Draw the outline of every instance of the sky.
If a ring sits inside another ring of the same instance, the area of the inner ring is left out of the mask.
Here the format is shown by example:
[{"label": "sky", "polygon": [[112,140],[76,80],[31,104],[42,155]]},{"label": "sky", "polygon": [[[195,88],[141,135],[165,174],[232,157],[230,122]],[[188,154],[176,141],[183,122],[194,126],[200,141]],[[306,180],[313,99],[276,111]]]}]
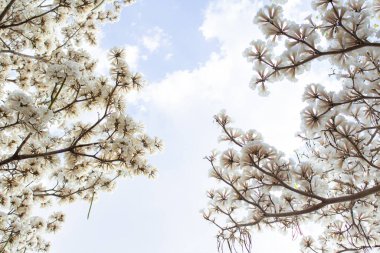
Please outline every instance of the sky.
[{"label": "sky", "polygon": [[[329,83],[327,75],[328,70],[317,64],[318,72],[304,73],[296,84],[284,81],[270,85],[271,94],[267,97],[261,97],[249,87],[249,82],[254,73],[251,66],[241,54],[252,40],[262,38],[261,33],[252,21],[259,8],[265,4],[270,4],[272,0],[181,0],[138,0],[135,4],[125,9],[118,23],[109,24],[102,27],[100,45],[89,50],[100,58],[98,71],[105,73],[107,68],[104,59],[107,49],[117,46],[126,48],[129,66],[143,74],[147,84],[142,92],[129,96],[128,113],[144,124],[149,135],[161,137],[165,144],[165,150],[149,158],[152,164],[159,169],[158,179],[150,180],[142,177],[120,180],[114,192],[102,194],[92,207],[91,218],[87,220],[88,203],[80,202],[60,207],[68,216],[63,228],[52,237],[52,253],[80,253],[84,252],[99,253],[216,253],[216,228],[204,221],[199,211],[207,206],[206,192],[214,183],[208,176],[209,164],[202,158],[219,146],[217,140],[220,130],[213,121],[213,116],[224,108],[234,120],[234,126],[247,130],[255,129],[262,133],[268,143],[290,154],[299,146],[299,140],[294,136],[300,125],[300,112],[304,106],[301,100],[303,88],[311,82]],[[253,249],[255,253],[280,252],[298,252],[298,242],[292,240],[291,235],[283,235],[275,231],[266,231],[253,233]],[[311,8],[300,0],[290,0],[284,6],[286,15],[296,20],[304,20]],[[306,235],[310,232],[306,226],[303,231]]]}]

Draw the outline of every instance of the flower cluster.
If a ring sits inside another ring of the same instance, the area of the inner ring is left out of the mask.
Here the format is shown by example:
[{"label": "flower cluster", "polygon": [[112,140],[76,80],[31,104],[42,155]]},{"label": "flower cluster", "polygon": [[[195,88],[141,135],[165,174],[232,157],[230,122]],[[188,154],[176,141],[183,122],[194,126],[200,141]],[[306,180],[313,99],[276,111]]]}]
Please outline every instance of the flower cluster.
[{"label": "flower cluster", "polygon": [[[247,58],[255,64],[258,74],[253,80],[253,86],[258,88],[263,94],[267,93],[267,81],[272,81],[284,77],[293,79],[305,69],[313,60],[328,58],[337,71],[333,73],[342,84],[341,91],[329,92],[321,84],[309,84],[305,89],[303,100],[309,105],[301,112],[302,126],[299,136],[306,144],[296,152],[297,156],[291,159],[264,142],[259,134],[252,130],[246,132],[230,127],[231,119],[223,112],[216,116],[215,120],[222,130],[221,140],[229,142],[232,146],[219,154],[215,153],[207,157],[211,165],[210,175],[221,183],[220,187],[210,191],[208,195],[210,199],[209,208],[203,213],[206,219],[219,227],[219,244],[225,243],[234,251],[234,243],[241,243],[248,251],[251,241],[250,232],[252,228],[274,227],[284,231],[300,232],[305,222],[315,222],[323,225],[324,230],[318,239],[305,235],[301,242],[302,252],[364,252],[372,248],[380,248],[380,211],[379,207],[380,181],[379,131],[380,127],[380,51],[379,32],[374,28],[380,9],[380,1],[350,0],[346,1],[330,0],[314,0],[313,5],[320,18],[318,23],[311,14],[305,24],[296,24],[283,18],[281,7],[274,5],[265,7],[257,13],[256,21],[270,40],[267,44],[262,41],[254,41],[249,49],[244,52]],[[283,38],[287,49],[278,57],[271,54],[270,45]],[[319,43],[322,39],[328,42],[325,49]]]},{"label": "flower cluster", "polygon": [[132,90],[140,89],[144,83],[139,73],[132,73],[125,61],[125,53],[123,49],[111,49],[109,55],[111,65],[109,76],[98,76],[94,73],[96,62],[86,50],[80,49],[83,43],[92,44],[96,43],[96,35],[101,23],[116,20],[123,4],[132,2],[127,0],[56,0],[52,1],[38,0],[0,0],[0,174],[0,253],[48,251],[50,244],[43,239],[43,233],[56,231],[64,220],[64,214],[56,212],[47,217],[39,217],[38,209],[46,207],[57,208],[57,203],[66,203],[81,199],[93,202],[100,191],[111,191],[114,187],[117,179],[136,175],[155,176],[157,170],[148,163],[146,157],[160,149],[163,145],[159,139],[150,137],[145,134],[142,126],[126,114],[126,94]]},{"label": "flower cluster", "polygon": [[[267,82],[273,82],[285,77],[291,80],[295,80],[296,76],[309,69],[311,61],[328,57],[333,65],[342,68],[355,64],[359,56],[364,55],[368,47],[379,46],[376,40],[380,37],[375,20],[379,12],[379,1],[354,0],[350,1],[332,1],[322,0],[312,2],[317,12],[307,17],[307,23],[298,24],[284,18],[282,7],[278,5],[266,6],[258,12],[255,21],[269,40],[265,42],[260,40],[252,41],[250,47],[244,51],[244,55],[249,61],[254,63],[257,74],[252,79],[251,84],[252,88],[258,88],[261,94],[268,94]],[[281,45],[287,48],[279,55],[273,55],[271,48]],[[328,41],[327,46],[323,42]]]}]

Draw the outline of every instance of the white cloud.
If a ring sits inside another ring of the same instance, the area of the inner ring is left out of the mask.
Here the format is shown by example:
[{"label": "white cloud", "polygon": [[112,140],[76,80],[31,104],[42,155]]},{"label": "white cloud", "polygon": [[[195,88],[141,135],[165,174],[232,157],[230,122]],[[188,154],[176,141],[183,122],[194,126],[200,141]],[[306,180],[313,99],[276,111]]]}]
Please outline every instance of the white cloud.
[{"label": "white cloud", "polygon": [[[216,113],[223,108],[238,122],[238,126],[248,128],[257,128],[267,137],[267,141],[289,152],[298,146],[299,140],[293,136],[299,127],[300,119],[299,113],[303,106],[301,99],[303,85],[295,85],[287,81],[271,85],[270,89],[272,94],[267,98],[263,98],[248,88],[249,81],[253,74],[251,66],[242,56],[242,52],[252,39],[256,39],[261,35],[256,26],[252,24],[253,16],[261,4],[257,1],[243,0],[218,0],[211,3],[205,13],[204,21],[199,29],[206,39],[217,39],[220,43],[220,51],[212,53],[207,61],[201,64],[196,68],[189,70],[179,70],[168,74],[161,82],[150,84],[141,96],[155,110],[159,110],[175,120],[182,114],[190,118],[195,118],[201,113],[208,113],[210,120],[203,124],[209,124],[212,115]],[[312,73],[308,73],[309,78],[313,77]]]},{"label": "white cloud", "polygon": [[146,49],[151,52],[155,52],[157,50],[161,47],[166,46],[170,44],[170,38],[164,31],[164,30],[157,26],[153,28],[149,30],[148,30],[147,34],[142,37],[142,43]]},{"label": "white cloud", "polygon": [[171,59],[172,59],[173,55],[173,53],[167,53],[164,58],[167,62],[168,61]]},{"label": "white cloud", "polygon": [[227,51],[234,50],[238,50],[242,51],[247,46],[249,41],[259,34],[257,29],[251,24],[256,11],[263,5],[260,1],[240,0],[220,0],[218,1],[212,1],[205,13],[205,18],[200,30],[206,39],[218,39],[221,43],[222,49]]},{"label": "white cloud", "polygon": [[89,52],[91,56],[97,60],[96,71],[99,74],[104,75],[108,74],[109,68],[109,63],[107,57],[107,50],[97,45],[98,46],[89,46],[85,49]]},{"label": "white cloud", "polygon": [[126,51],[126,60],[128,64],[132,69],[132,70],[136,70],[138,69],[138,65],[140,58],[140,50],[138,46],[132,45],[128,45],[128,44],[124,46],[124,47]]},{"label": "white cloud", "polygon": [[[300,120],[300,112],[304,106],[301,100],[304,85],[321,79],[321,72],[308,72],[300,77],[301,83],[297,84],[285,81],[270,85],[271,96],[264,98],[259,96],[247,87],[253,73],[251,65],[242,57],[242,53],[251,40],[260,38],[260,33],[252,21],[260,5],[259,1],[241,0],[216,0],[211,3],[205,12],[204,21],[200,29],[206,39],[216,39],[220,44],[218,50],[212,53],[207,61],[192,69],[178,70],[167,74],[165,78],[159,82],[150,84],[140,96],[147,108],[146,112],[140,115],[153,132],[165,139],[166,149],[162,159],[170,159],[156,165],[164,169],[162,177],[177,183],[192,196],[185,199],[181,196],[176,197],[176,206],[169,216],[180,219],[182,215],[177,213],[187,214],[191,211],[195,212],[205,206],[204,193],[210,186],[211,181],[206,179],[208,164],[201,161],[201,157],[207,155],[212,148],[217,147],[217,136],[220,130],[212,123],[212,116],[224,107],[235,121],[235,126],[245,129],[253,128],[263,133],[265,140],[270,144],[291,155],[293,150],[299,146],[300,142],[294,135],[299,130]],[[297,252],[298,242],[292,240],[291,235],[285,236],[269,231],[253,234],[253,252],[276,252],[285,249],[290,252]],[[209,246],[209,231],[199,216],[186,216],[188,221],[182,224],[190,230],[191,241]],[[170,186],[166,193],[177,196]],[[192,247],[188,252],[199,252],[200,248]],[[275,238],[276,244],[268,243],[269,238]],[[178,172],[171,176],[167,174],[166,170]],[[187,206],[189,201],[193,201],[197,206]],[[179,242],[186,234],[176,237]],[[186,206],[187,210],[183,211],[181,206]],[[324,84],[330,80],[323,79]],[[170,233],[164,234],[170,237]]]}]

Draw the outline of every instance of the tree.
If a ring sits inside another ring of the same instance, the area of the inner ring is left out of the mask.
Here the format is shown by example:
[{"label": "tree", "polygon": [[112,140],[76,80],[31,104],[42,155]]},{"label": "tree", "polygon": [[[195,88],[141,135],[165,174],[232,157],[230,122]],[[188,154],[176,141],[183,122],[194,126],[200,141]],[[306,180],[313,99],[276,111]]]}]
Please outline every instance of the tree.
[{"label": "tree", "polygon": [[101,23],[116,20],[123,5],[132,2],[128,0],[0,0],[0,7],[0,197],[0,252],[21,252],[48,251],[50,244],[43,237],[43,232],[55,232],[64,220],[64,214],[56,211],[46,218],[37,216],[40,207],[58,208],[56,203],[69,203],[79,199],[92,202],[99,192],[112,190],[117,179],[141,174],[152,178],[157,171],[145,160],[147,155],[159,149],[162,145],[159,139],[148,137],[144,132],[141,124],[135,122],[125,113],[126,101],[125,96],[129,91],[142,88],[143,82],[140,74],[131,72],[125,60],[125,53],[123,49],[112,49],[109,54],[110,66],[109,77],[94,74],[96,62],[84,49],[86,45],[96,44],[98,28]]},{"label": "tree", "polygon": [[[310,66],[311,62],[318,59],[329,59],[334,70],[331,76],[335,76],[342,84],[340,91],[328,91],[321,84],[309,84],[305,89],[303,100],[309,104],[302,112],[302,128],[299,135],[305,145],[296,152],[297,156],[290,158],[263,141],[261,135],[254,130],[244,131],[231,127],[231,118],[223,112],[215,116],[215,120],[222,130],[221,141],[228,142],[231,146],[220,153],[215,152],[206,158],[211,164],[210,175],[219,182],[218,187],[209,191],[210,206],[204,213],[204,218],[217,226],[220,230],[217,236],[220,250],[227,246],[232,252],[239,249],[236,244],[240,244],[244,250],[250,251],[251,241],[251,229],[274,227],[284,231],[301,232],[299,227],[308,222],[322,224],[324,230],[318,238],[303,235],[301,243],[303,252],[363,252],[380,247],[380,179],[379,131],[380,127],[380,33],[376,24],[380,10],[380,1],[348,0],[313,0],[313,6],[316,11],[310,15],[305,23],[297,24],[284,18],[281,6],[276,5],[266,6],[258,12],[255,19],[269,41],[254,41],[245,52],[247,59],[254,64],[257,74],[252,80],[251,86],[265,96],[268,92],[267,84],[285,77],[292,80]],[[272,48],[286,46],[282,54],[274,56]]]}]

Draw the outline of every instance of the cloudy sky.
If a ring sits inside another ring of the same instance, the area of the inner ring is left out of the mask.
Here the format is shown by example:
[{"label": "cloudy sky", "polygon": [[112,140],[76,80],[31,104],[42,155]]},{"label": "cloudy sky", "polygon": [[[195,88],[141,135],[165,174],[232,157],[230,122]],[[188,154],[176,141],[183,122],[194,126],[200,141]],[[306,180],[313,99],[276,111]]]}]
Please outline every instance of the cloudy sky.
[{"label": "cloudy sky", "polygon": [[[207,203],[205,192],[213,182],[208,177],[208,163],[202,158],[219,145],[217,139],[219,130],[213,120],[213,115],[224,109],[233,117],[235,125],[243,129],[255,129],[262,133],[266,141],[289,154],[297,147],[298,141],[294,136],[300,125],[299,113],[303,106],[301,96],[304,85],[313,82],[330,82],[320,79],[321,73],[310,72],[301,76],[298,83],[281,82],[272,85],[270,97],[261,97],[247,86],[253,73],[252,67],[241,55],[251,40],[261,38],[260,32],[252,22],[254,16],[260,7],[273,1],[237,0],[138,0],[136,4],[125,9],[119,22],[103,26],[100,47],[92,50],[101,58],[109,47],[120,46],[126,47],[130,66],[144,75],[147,85],[141,93],[129,97],[129,113],[144,124],[149,135],[159,137],[164,140],[166,150],[150,158],[152,162],[159,170],[159,177],[155,180],[136,178],[120,181],[114,193],[102,194],[92,208],[91,217],[87,220],[88,203],[78,203],[61,208],[68,214],[63,229],[53,236],[52,252],[62,253],[66,252],[117,253],[127,252],[142,253],[216,253],[215,228],[203,220],[200,211]],[[257,253],[272,252],[297,252],[298,243],[291,240],[291,235],[284,236],[272,230],[253,234],[253,247]],[[297,20],[305,19],[310,8],[301,0],[293,0],[284,5],[287,15]],[[106,66],[102,60],[98,71],[105,71]],[[310,231],[306,228],[302,231],[306,234]]]}]

